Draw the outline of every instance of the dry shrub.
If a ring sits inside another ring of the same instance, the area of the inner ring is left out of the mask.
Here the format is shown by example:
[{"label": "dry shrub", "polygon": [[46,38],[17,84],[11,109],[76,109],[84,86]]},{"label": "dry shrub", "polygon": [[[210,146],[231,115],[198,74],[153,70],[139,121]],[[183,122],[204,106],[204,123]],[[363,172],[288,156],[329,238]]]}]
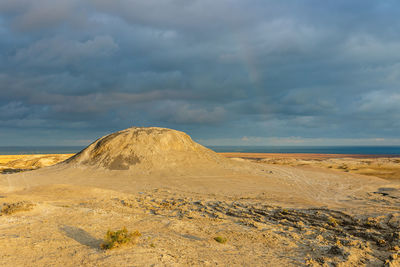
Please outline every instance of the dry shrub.
[{"label": "dry shrub", "polygon": [[128,230],[124,227],[120,230],[114,231],[108,230],[106,234],[104,242],[100,245],[102,249],[110,249],[117,248],[123,245],[132,244],[136,244],[137,241],[141,234],[139,231],[132,232],[128,232]]},{"label": "dry shrub", "polygon": [[4,203],[1,209],[0,214],[1,215],[9,215],[17,212],[26,211],[32,210],[35,205],[35,204],[32,203],[27,201],[19,201],[21,202],[11,203]]}]

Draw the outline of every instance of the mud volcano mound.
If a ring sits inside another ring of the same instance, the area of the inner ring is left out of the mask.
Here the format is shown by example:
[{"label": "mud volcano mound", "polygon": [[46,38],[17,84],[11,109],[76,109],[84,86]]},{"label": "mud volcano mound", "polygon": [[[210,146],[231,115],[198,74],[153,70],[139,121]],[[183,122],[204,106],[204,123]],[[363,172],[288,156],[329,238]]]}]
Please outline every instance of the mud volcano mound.
[{"label": "mud volcano mound", "polygon": [[133,127],[106,136],[99,139],[77,154],[63,163],[63,164],[79,166],[89,166],[111,170],[150,170],[171,169],[218,165],[225,160],[214,152],[193,141],[189,135],[179,131],[163,128],[152,127],[148,128],[137,127]]}]

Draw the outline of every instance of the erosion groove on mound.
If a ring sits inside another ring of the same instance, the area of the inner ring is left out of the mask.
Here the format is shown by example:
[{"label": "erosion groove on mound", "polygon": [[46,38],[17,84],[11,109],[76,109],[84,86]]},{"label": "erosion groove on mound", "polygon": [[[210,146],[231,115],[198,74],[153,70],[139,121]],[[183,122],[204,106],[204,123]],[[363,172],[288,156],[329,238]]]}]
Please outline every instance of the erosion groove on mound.
[{"label": "erosion groove on mound", "polygon": [[152,127],[148,128],[137,127],[134,127],[105,136],[99,139],[73,157],[63,163],[68,164],[86,166],[102,167],[111,170],[128,170],[132,167],[139,169],[175,169],[181,167],[198,166],[206,164],[217,165],[222,159],[219,155],[195,142],[186,134],[179,131],[163,128]]}]

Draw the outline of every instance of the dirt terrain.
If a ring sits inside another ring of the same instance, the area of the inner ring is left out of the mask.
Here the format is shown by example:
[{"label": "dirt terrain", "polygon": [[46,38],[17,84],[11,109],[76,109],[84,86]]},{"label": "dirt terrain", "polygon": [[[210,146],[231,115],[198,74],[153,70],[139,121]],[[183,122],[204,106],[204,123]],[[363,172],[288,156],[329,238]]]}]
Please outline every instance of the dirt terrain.
[{"label": "dirt terrain", "polygon": [[45,167],[54,165],[60,162],[64,161],[74,155],[72,154],[38,154],[34,155],[0,155],[0,173],[12,173],[24,171],[33,170]]},{"label": "dirt terrain", "polygon": [[321,168],[366,175],[378,177],[391,180],[400,180],[400,157],[388,155],[357,155],[325,154],[284,154],[262,153],[221,153],[223,156],[231,158],[238,158],[258,163],[262,163],[302,167],[314,167]]},{"label": "dirt terrain", "polygon": [[[157,128],[132,128],[96,141],[75,157],[60,164],[32,171],[0,175],[0,266],[256,266],[399,266],[398,253],[400,249],[400,186],[399,182],[314,165],[278,164],[261,160],[228,159],[195,143],[186,135],[180,132]],[[110,250],[101,250],[100,245],[107,231],[123,228],[142,233],[137,244]],[[216,241],[226,239],[226,243]]]}]

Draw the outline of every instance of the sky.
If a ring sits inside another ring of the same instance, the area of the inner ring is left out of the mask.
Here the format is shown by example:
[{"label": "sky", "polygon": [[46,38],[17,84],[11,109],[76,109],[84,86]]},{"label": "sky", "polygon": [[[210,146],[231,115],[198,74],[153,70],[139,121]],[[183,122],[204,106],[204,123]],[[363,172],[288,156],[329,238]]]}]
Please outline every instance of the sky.
[{"label": "sky", "polygon": [[187,132],[195,140],[206,145],[400,145],[400,2],[396,0],[334,0],[245,0],[112,0],[0,0],[0,146],[53,145],[85,145],[106,134],[134,126],[155,126],[171,128]]}]

